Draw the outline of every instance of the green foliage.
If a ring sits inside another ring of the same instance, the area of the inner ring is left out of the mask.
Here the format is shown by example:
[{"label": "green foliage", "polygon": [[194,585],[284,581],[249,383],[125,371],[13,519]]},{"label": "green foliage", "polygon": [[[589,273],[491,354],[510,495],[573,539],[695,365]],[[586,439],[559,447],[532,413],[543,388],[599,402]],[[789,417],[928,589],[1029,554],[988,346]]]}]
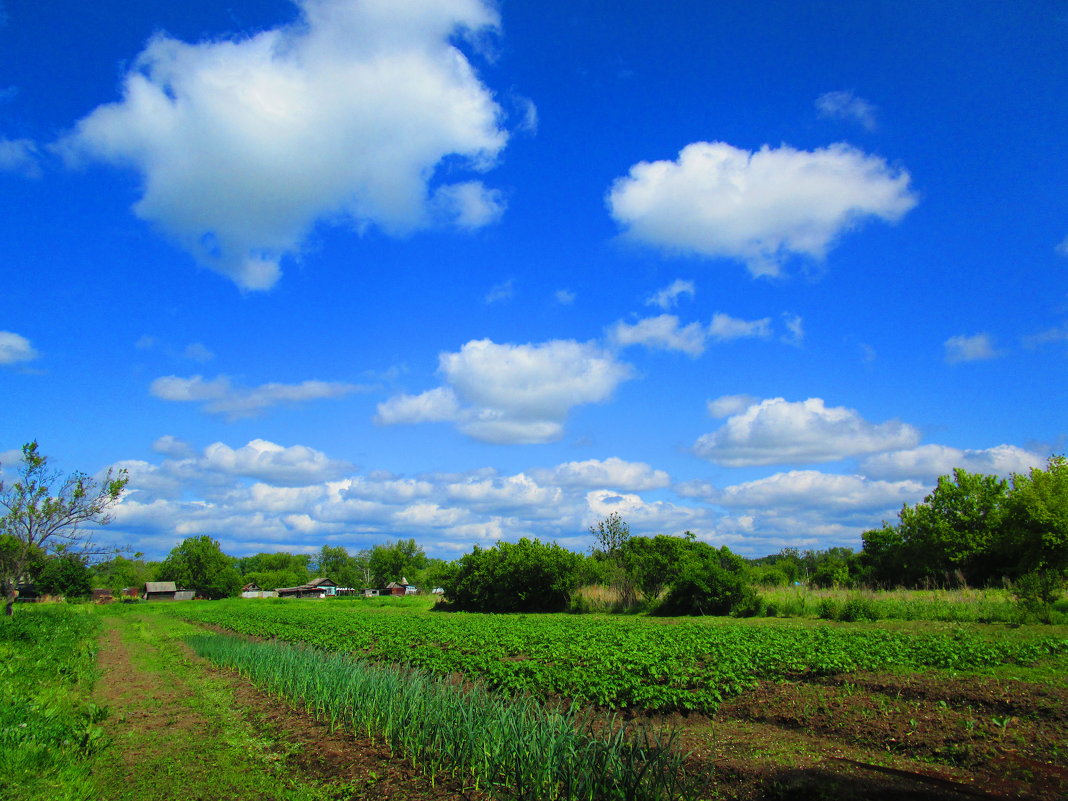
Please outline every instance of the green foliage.
[{"label": "green foliage", "polygon": [[373,546],[370,552],[368,563],[371,579],[375,586],[383,587],[392,582],[400,582],[402,578],[409,578],[417,572],[425,569],[428,563],[427,558],[423,550],[413,538]]},{"label": "green foliage", "polygon": [[165,606],[165,612],[221,626],[242,634],[301,642],[344,653],[354,660],[406,664],[444,677],[462,673],[509,692],[562,697],[614,708],[714,711],[721,701],[763,681],[892,668],[973,670],[1001,665],[1026,665],[1052,655],[1068,654],[1068,640],[1021,631],[989,637],[961,628],[933,632],[816,625],[771,625],[728,618],[665,619],[636,616],[484,615],[405,611],[354,604],[336,605],[319,602],[247,603],[237,601],[208,605]]},{"label": "green foliage", "polygon": [[691,542],[682,538],[658,535],[652,538],[646,537],[630,537],[620,548],[620,558],[624,567],[646,600],[655,602],[667,586],[678,578],[680,568]]},{"label": "green foliage", "polygon": [[594,538],[597,544],[595,551],[607,558],[615,557],[631,537],[629,526],[618,513],[613,512],[608,516],[589,528],[589,532]]},{"label": "green foliage", "polygon": [[725,547],[717,551],[705,545],[708,552],[702,553],[692,547],[666,597],[658,608],[658,614],[675,615],[728,615],[735,611],[746,612],[756,604],[755,592],[744,577],[744,562]]},{"label": "green foliage", "polygon": [[80,530],[80,526],[89,523],[101,526],[110,522],[109,508],[119,501],[128,481],[125,469],[116,473],[109,469],[101,483],[80,472],[73,473],[61,480],[60,474],[48,468],[48,458],[40,453],[37,441],[24,444],[16,481],[6,486],[0,481],[0,536],[4,537],[0,566],[0,589],[6,597],[6,615],[12,614],[18,584],[41,553],[74,552],[76,548],[83,557],[97,554],[88,538]]},{"label": "green foliage", "polygon": [[516,543],[498,542],[491,550],[477,547],[458,561],[456,572],[442,584],[449,602],[463,610],[504,612],[563,611],[567,606],[578,579],[582,557],[555,544],[543,544],[539,540],[523,538]]},{"label": "green foliage", "polygon": [[205,535],[185,539],[173,549],[159,568],[158,579],[162,581],[175,581],[180,589],[194,589],[200,596],[213,599],[236,596],[242,585],[241,577],[234,565],[234,560],[222,552],[218,542]]},{"label": "green foliage", "polygon": [[83,600],[89,597],[92,587],[92,572],[79,555],[64,553],[47,559],[35,581],[38,591],[45,594],[62,596],[67,600]]},{"label": "green foliage", "polygon": [[493,788],[517,799],[651,801],[695,797],[681,781],[682,756],[671,748],[671,741],[644,730],[641,738],[623,726],[611,725],[597,727],[573,710],[549,711],[530,697],[506,697],[474,687],[462,691],[452,680],[418,670],[402,670],[392,666],[356,665],[345,656],[278,643],[259,643],[216,635],[198,635],[188,640],[197,653],[225,666],[235,668],[259,686],[303,704],[307,710],[328,720],[332,728],[345,727],[373,738],[380,737],[432,778],[456,777],[476,790]]},{"label": "green foliage", "polygon": [[1051,457],[1045,470],[1034,468],[1026,475],[1014,475],[1008,505],[1007,516],[1014,534],[1013,550],[1017,556],[1020,572],[1047,571],[1063,576],[1068,569],[1068,460],[1064,455]]},{"label": "green foliage", "polygon": [[145,583],[152,580],[158,569],[158,564],[144,561],[139,554],[135,554],[135,558],[131,560],[120,555],[93,565],[92,569],[95,576],[94,584],[99,587],[109,589],[116,594],[125,588],[138,587],[142,588]]},{"label": "green foliage", "polygon": [[[358,588],[371,586],[366,554],[356,557],[351,556],[344,546],[323,545],[310,566],[305,562],[306,576],[328,577],[342,587]],[[293,586],[304,583],[309,579],[305,578],[292,584],[275,586]]]},{"label": "green foliage", "polygon": [[0,798],[33,798],[94,799],[88,759],[105,745],[105,738],[100,724],[107,712],[88,700],[95,673],[95,642],[99,620],[80,609],[57,605],[21,606],[17,615],[0,620],[0,699]]}]

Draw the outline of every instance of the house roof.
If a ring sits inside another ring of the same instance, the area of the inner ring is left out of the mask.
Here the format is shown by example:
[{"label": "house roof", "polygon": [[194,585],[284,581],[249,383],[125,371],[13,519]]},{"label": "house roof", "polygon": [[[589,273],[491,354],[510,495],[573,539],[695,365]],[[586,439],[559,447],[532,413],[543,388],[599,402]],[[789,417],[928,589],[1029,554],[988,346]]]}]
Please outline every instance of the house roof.
[{"label": "house roof", "polygon": [[337,583],[326,577],[322,577],[310,580],[306,586],[313,587],[326,586],[337,586]]},{"label": "house roof", "polygon": [[176,583],[172,581],[170,582],[147,582],[145,586],[146,593],[159,593],[176,592],[177,590]]}]

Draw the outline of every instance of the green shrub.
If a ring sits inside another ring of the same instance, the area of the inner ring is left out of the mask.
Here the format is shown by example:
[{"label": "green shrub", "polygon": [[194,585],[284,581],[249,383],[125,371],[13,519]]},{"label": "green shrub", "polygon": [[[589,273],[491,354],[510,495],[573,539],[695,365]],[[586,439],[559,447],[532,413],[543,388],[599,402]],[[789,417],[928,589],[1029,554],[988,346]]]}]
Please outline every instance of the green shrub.
[{"label": "green shrub", "polygon": [[454,607],[462,610],[484,612],[553,612],[566,610],[578,581],[583,557],[560,546],[523,538],[516,543],[500,542],[492,549],[475,549],[460,560],[457,571],[443,583],[446,598]]},{"label": "green shrub", "polygon": [[757,596],[752,587],[748,585],[740,572],[732,571],[721,566],[717,560],[703,560],[692,562],[686,566],[657,610],[660,615],[729,615],[738,610],[741,614],[758,606]]}]

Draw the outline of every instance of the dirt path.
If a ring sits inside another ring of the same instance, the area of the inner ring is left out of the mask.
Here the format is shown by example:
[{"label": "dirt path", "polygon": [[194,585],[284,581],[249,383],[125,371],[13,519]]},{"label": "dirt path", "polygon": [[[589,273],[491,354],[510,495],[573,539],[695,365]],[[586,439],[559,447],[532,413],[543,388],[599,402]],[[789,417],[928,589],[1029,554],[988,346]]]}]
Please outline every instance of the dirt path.
[{"label": "dirt path", "polygon": [[131,615],[107,620],[98,658],[101,675],[94,694],[111,711],[105,726],[112,743],[98,763],[95,775],[101,798],[206,801],[277,799],[337,800],[346,799],[402,799],[414,801],[473,801],[481,797],[456,786],[432,786],[428,780],[382,746],[331,731],[307,714],[261,692],[233,674],[215,669],[191,653],[179,638],[186,625],[156,616],[144,620]]}]

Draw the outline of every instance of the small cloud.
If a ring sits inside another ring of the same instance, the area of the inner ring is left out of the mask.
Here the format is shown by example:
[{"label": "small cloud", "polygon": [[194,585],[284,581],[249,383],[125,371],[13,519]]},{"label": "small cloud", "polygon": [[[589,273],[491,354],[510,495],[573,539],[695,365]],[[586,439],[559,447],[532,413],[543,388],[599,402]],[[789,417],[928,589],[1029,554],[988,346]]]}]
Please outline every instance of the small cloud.
[{"label": "small cloud", "polygon": [[722,396],[713,400],[708,401],[708,413],[714,418],[725,418],[739,413],[760,402],[760,399],[754,396],[742,394]]},{"label": "small cloud", "polygon": [[493,286],[485,295],[484,300],[485,304],[492,304],[505,301],[510,300],[514,297],[514,281],[510,279]]},{"label": "small cloud", "polygon": [[12,140],[0,138],[0,171],[14,172],[30,178],[36,178],[40,176],[39,154],[36,144],[28,139],[22,139]]},{"label": "small cloud", "polygon": [[1055,251],[1062,256],[1068,257],[1068,236],[1066,236],[1064,240],[1063,240],[1055,247]]},{"label": "small cloud", "polygon": [[719,341],[729,341],[737,339],[750,338],[767,339],[771,337],[770,318],[749,321],[738,318],[734,318],[724,313],[717,312],[713,317],[708,330],[709,336],[713,339]]},{"label": "small cloud", "polygon": [[639,344],[652,349],[681,351],[695,357],[699,356],[704,352],[706,341],[706,331],[696,322],[681,327],[678,316],[667,314],[640,320],[634,325],[619,321],[609,330],[608,337],[614,344],[623,347]]},{"label": "small cloud", "polygon": [[862,361],[865,363],[871,363],[875,361],[877,357],[877,354],[875,350],[871,345],[864,343],[860,343],[859,346]]},{"label": "small cloud", "polygon": [[254,387],[235,387],[228,376],[222,375],[212,380],[205,380],[199,374],[186,378],[171,375],[155,379],[150,386],[150,393],[163,401],[199,403],[205,413],[222,415],[231,420],[256,416],[265,410],[276,405],[301,403],[313,400],[342,397],[365,388],[352,384],[311,380],[296,384],[269,383]]},{"label": "small cloud", "polygon": [[193,447],[188,443],[171,435],[164,435],[155,440],[151,446],[153,451],[177,459],[182,459],[191,457],[194,452]]},{"label": "small cloud", "polygon": [[212,360],[216,356],[213,352],[201,343],[191,343],[184,349],[183,354],[184,358],[202,363]]},{"label": "small cloud", "polygon": [[444,222],[466,230],[473,230],[498,222],[506,210],[506,203],[500,190],[488,189],[479,180],[441,186],[434,193],[432,204],[435,211]]},{"label": "small cloud", "polygon": [[666,311],[678,304],[678,298],[682,295],[688,295],[692,298],[695,294],[695,286],[693,281],[676,279],[672,284],[654,293],[645,301],[647,305],[656,306]]},{"label": "small cloud", "polygon": [[554,297],[557,303],[561,305],[569,305],[573,304],[576,298],[576,293],[567,289],[561,289],[554,292]]},{"label": "small cloud", "polygon": [[1033,348],[1049,344],[1068,343],[1068,323],[1058,328],[1052,328],[1024,338],[1023,342],[1026,347]]},{"label": "small cloud", "polygon": [[980,333],[973,335],[960,335],[951,337],[944,342],[945,356],[945,361],[950,364],[994,359],[1003,354],[994,347],[991,337],[985,333]]},{"label": "small cloud", "polygon": [[135,348],[139,350],[150,350],[156,347],[158,343],[158,341],[156,337],[147,334],[141,336],[135,343]]},{"label": "small cloud", "polygon": [[783,313],[783,322],[788,332],[786,336],[782,337],[782,341],[795,345],[800,345],[803,341],[805,336],[802,319],[799,315],[788,313]]},{"label": "small cloud", "polygon": [[0,365],[8,365],[23,362],[33,361],[39,357],[39,353],[33,347],[28,339],[14,332],[0,331]]},{"label": "small cloud", "polygon": [[854,95],[852,91],[833,91],[822,95],[814,102],[820,117],[843,120],[857,123],[870,132],[877,128],[876,115],[876,107],[866,100]]}]

